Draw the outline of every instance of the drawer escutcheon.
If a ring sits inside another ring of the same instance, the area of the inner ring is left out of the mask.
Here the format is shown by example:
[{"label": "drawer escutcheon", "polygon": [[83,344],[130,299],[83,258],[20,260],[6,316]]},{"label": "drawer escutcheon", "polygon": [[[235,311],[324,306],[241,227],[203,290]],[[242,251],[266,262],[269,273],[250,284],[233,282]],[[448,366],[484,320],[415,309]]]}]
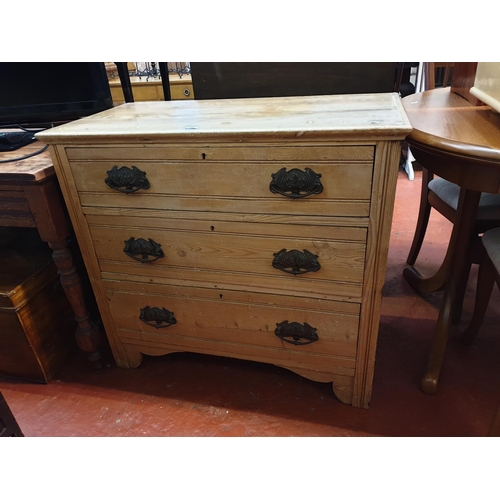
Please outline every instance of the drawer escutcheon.
[{"label": "drawer escutcheon", "polygon": [[315,272],[317,271],[322,267],[318,261],[318,256],[305,249],[302,252],[298,250],[289,250],[283,249],[278,252],[273,254],[274,258],[272,264],[273,267],[284,272],[295,275],[300,274],[304,274],[308,272]]},{"label": "drawer escutcheon", "polygon": [[317,330],[307,323],[302,324],[295,322],[290,323],[286,320],[280,323],[277,323],[277,328],[274,330],[277,337],[286,342],[295,345],[307,345],[319,340]]},{"label": "drawer escutcheon", "polygon": [[141,189],[150,189],[150,183],[146,177],[146,173],[134,166],[130,168],[126,166],[119,167],[115,165],[111,170],[107,171],[108,176],[105,180],[106,185],[112,189],[122,193],[129,194],[137,191]]},{"label": "drawer escutcheon", "polygon": [[125,241],[125,246],[123,250],[125,254],[133,259],[142,263],[150,263],[164,257],[164,253],[161,248],[161,245],[150,239],[146,240],[142,238],[135,239],[133,236],[130,239]]},{"label": "drawer escutcheon", "polygon": [[323,190],[323,186],[320,180],[321,174],[317,174],[311,168],[305,168],[304,171],[297,168],[294,168],[289,171],[284,167],[277,172],[271,174],[272,180],[269,187],[272,193],[279,194],[294,199],[302,198],[316,194],[320,194]]},{"label": "drawer escutcheon", "polygon": [[145,308],[141,308],[140,312],[139,319],[148,325],[157,328],[165,328],[172,325],[177,323],[174,313],[164,308],[152,307],[146,306]]}]

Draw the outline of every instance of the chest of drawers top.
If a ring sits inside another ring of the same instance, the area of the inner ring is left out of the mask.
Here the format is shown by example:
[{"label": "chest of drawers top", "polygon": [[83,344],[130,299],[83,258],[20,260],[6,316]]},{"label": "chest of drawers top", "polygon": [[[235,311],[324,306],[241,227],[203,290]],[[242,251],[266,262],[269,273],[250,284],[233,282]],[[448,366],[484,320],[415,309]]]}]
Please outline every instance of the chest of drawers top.
[{"label": "chest of drawers top", "polygon": [[178,142],[207,139],[224,142],[231,141],[271,141],[296,138],[302,141],[332,139],[345,140],[351,138],[357,140],[404,139],[412,129],[396,92],[381,94],[368,94],[214,100],[196,101],[163,101],[128,103],[92,116],[38,133],[36,137],[46,143],[76,144],[81,143],[138,143],[144,145],[150,143],[169,141]]}]

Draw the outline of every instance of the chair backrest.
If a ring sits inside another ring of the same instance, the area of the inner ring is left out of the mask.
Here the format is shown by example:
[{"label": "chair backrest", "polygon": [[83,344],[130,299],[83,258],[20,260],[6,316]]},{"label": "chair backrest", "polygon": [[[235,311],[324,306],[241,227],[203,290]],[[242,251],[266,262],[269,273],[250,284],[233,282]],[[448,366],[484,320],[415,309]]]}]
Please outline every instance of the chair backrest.
[{"label": "chair backrest", "polygon": [[[127,62],[115,62],[118,72],[125,102],[134,102],[133,91],[130,79],[128,64]],[[171,100],[171,96],[169,78],[169,72],[168,63],[164,62],[159,62],[158,64],[161,76],[162,88],[163,88],[164,100],[169,101]]]},{"label": "chair backrest", "polygon": [[250,62],[228,63],[191,62],[191,74],[195,99],[214,99],[256,97],[267,97],[340,94],[397,92],[398,76],[396,63],[387,62],[349,63],[258,63]]},{"label": "chair backrest", "polygon": [[437,87],[446,87],[451,85],[453,77],[454,63],[450,62],[428,62],[424,63],[425,67],[424,69],[425,75],[425,90],[431,90]]}]

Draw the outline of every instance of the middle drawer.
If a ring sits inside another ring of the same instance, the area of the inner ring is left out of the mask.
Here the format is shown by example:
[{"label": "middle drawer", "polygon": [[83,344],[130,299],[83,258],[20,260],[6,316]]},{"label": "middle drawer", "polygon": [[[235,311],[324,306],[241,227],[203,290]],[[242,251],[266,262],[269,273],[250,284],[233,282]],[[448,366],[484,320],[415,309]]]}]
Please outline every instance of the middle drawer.
[{"label": "middle drawer", "polygon": [[301,226],[297,225],[246,223],[158,219],[156,228],[149,218],[147,229],[139,227],[140,219],[133,217],[114,217],[94,215],[89,217],[90,229],[102,271],[134,275],[148,275],[148,281],[154,281],[155,277],[179,276],[179,269],[184,269],[192,275],[194,269],[202,275],[205,270],[212,273],[211,281],[217,281],[216,274],[224,281],[224,273],[251,277],[251,281],[274,281],[277,288],[288,287],[298,292],[311,290],[316,282],[319,288],[328,290],[328,283],[356,284],[360,290],[363,279],[367,228]]}]

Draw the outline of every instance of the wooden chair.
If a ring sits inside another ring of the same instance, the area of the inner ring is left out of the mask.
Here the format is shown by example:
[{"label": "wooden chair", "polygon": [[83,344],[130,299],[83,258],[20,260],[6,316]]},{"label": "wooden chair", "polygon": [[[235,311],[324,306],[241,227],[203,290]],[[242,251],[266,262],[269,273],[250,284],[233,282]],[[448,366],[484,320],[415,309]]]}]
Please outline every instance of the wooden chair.
[{"label": "wooden chair", "polygon": [[484,233],[482,240],[482,250],[478,275],[476,294],[475,306],[472,318],[470,324],[463,332],[461,336],[462,343],[469,344],[473,342],[480,328],[484,318],[495,282],[500,288],[500,226]]},{"label": "wooden chair", "polygon": [[[500,288],[500,228],[495,228],[485,233],[482,238],[482,244],[483,250],[479,267],[476,296],[475,305],[472,319],[468,327],[462,332],[461,339],[462,343],[468,345],[474,341],[484,319],[495,281]],[[500,409],[499,407],[489,431],[489,436],[493,436],[500,437]]]},{"label": "wooden chair", "polygon": [[0,437],[25,437],[21,430],[15,418],[5,400],[1,392],[0,395]]},{"label": "wooden chair", "polygon": [[[438,177],[434,178],[427,169],[423,168],[422,173],[422,185],[419,211],[416,229],[407,260],[409,267],[414,265],[422,246],[429,220],[431,208],[435,209],[452,223],[455,222],[459,193],[459,187],[455,184]],[[500,195],[482,193],[472,239],[468,267],[463,273],[461,285],[464,289],[460,291],[463,297],[472,263],[478,263],[477,254],[477,246],[480,240],[480,235],[486,231],[500,226]],[[414,267],[406,268],[403,273],[408,282],[420,292],[427,293],[441,290],[444,286],[450,254],[449,247],[445,258],[440,268],[432,277],[423,278]],[[456,321],[458,321],[460,315],[458,310]]]}]

